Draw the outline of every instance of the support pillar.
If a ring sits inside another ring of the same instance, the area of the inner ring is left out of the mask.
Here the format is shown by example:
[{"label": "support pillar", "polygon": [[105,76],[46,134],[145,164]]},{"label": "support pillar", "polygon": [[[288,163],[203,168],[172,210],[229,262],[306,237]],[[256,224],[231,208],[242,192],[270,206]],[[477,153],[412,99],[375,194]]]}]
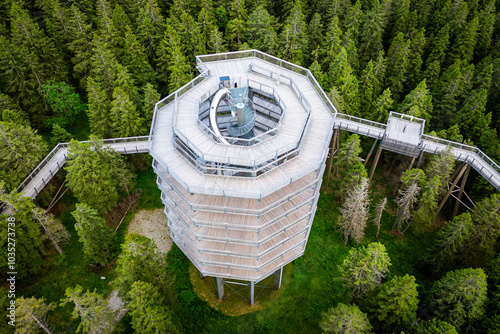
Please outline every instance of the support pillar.
[{"label": "support pillar", "polygon": [[281,266],[275,273],[274,286],[276,289],[280,289],[281,288],[282,278],[283,267]]},{"label": "support pillar", "polygon": [[[338,131],[337,140],[335,146],[335,150],[338,154],[340,147],[340,129],[336,131]],[[335,167],[335,176],[338,177],[339,175],[339,170],[338,163]]]},{"label": "support pillar", "polygon": [[450,187],[448,191],[443,199],[440,204],[436,212],[436,216],[437,216],[443,207],[451,193],[462,176],[467,168],[468,165],[465,164],[460,171],[457,177]]},{"label": "support pillar", "polygon": [[254,295],[255,286],[255,282],[253,281],[251,281],[250,284],[250,302],[253,306],[255,300]]},{"label": "support pillar", "polygon": [[365,168],[370,158],[372,153],[378,142],[378,139],[376,139],[373,144],[364,162],[364,164]]},{"label": "support pillar", "polygon": [[370,183],[372,179],[372,178],[378,163],[382,149],[382,146],[380,145],[377,151],[374,162],[370,171],[369,180]]},{"label": "support pillar", "polygon": [[216,278],[217,282],[218,296],[219,300],[222,300],[224,296],[224,282],[223,278]]},{"label": "support pillar", "polygon": [[[395,188],[393,192],[393,195],[394,197],[397,193],[401,184],[401,181],[398,181]],[[413,157],[410,163],[408,168],[407,169],[407,170],[411,170],[415,161],[416,157]]]},{"label": "support pillar", "polygon": [[424,150],[422,149],[419,155],[419,156],[416,168],[420,168],[421,162],[424,154]]},{"label": "support pillar", "polygon": [[461,183],[459,192],[456,204],[455,205],[453,212],[452,219],[455,217],[458,212],[458,211],[460,204],[461,199],[470,170],[471,166],[467,164],[467,168],[464,175]]},{"label": "support pillar", "polygon": [[328,187],[332,167],[336,141],[337,140],[338,130],[334,130],[334,136],[331,142],[330,147],[330,155],[329,160],[328,160],[326,169],[327,169],[326,183],[326,187]]}]

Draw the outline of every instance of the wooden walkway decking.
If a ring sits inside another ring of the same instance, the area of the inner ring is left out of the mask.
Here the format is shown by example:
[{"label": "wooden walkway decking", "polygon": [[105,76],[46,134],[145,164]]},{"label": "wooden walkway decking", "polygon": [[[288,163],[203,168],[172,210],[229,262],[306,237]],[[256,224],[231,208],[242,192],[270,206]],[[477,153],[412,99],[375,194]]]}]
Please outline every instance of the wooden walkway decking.
[{"label": "wooden walkway decking", "polygon": [[[68,148],[67,143],[60,143],[53,149],[20,185],[17,190],[26,196],[31,198],[35,198],[45,186],[59,170],[63,166],[67,159],[67,152]],[[127,154],[144,153],[148,152],[148,136],[143,136],[141,137],[135,137],[112,139],[108,139],[104,140],[104,143],[122,154]]]}]

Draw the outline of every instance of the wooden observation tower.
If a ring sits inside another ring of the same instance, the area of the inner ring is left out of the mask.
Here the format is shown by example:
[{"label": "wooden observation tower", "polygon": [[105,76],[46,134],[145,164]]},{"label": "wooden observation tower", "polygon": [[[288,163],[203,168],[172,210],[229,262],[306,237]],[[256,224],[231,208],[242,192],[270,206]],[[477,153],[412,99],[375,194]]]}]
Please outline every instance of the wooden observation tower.
[{"label": "wooden observation tower", "polygon": [[173,240],[203,275],[217,278],[219,298],[223,298],[225,284],[247,284],[250,288],[250,303],[255,301],[255,284],[275,273],[275,288],[280,288],[283,266],[303,255],[315,213],[329,144],[332,135],[336,110],[309,71],[280,59],[253,50],[241,52],[197,57],[198,68],[202,74],[187,85],[157,104],[149,142],[149,148],[169,223]]}]

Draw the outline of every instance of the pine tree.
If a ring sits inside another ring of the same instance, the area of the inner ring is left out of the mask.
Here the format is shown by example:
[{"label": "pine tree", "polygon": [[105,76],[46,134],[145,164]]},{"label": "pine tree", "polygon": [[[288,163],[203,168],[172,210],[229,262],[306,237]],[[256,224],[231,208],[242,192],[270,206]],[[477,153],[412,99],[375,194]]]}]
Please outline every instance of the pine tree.
[{"label": "pine tree", "polygon": [[120,295],[127,300],[132,299],[131,288],[134,282],[139,280],[160,288],[162,292],[168,282],[165,269],[165,256],[156,250],[156,245],[150,238],[135,234],[129,234],[125,237],[125,241],[122,247],[122,252],[118,258],[116,270],[117,277],[112,283],[113,287],[119,291]]},{"label": "pine tree", "polygon": [[405,40],[403,33],[400,32],[393,40],[389,49],[386,61],[387,61],[387,69],[386,85],[390,87],[396,100],[398,100],[399,96],[403,89],[403,86],[406,81],[409,66],[411,41],[409,39]]},{"label": "pine tree", "polygon": [[308,43],[307,28],[302,8],[300,2],[296,2],[285,22],[280,38],[281,44],[281,52],[283,58],[301,66],[304,61],[304,56]]},{"label": "pine tree", "polygon": [[114,84],[117,75],[116,70],[118,66],[118,62],[114,54],[111,46],[102,38],[95,34],[94,33],[93,44],[92,63],[90,75],[105,91],[108,97],[111,97],[114,88]]},{"label": "pine tree", "polygon": [[364,237],[364,231],[368,218],[368,214],[370,200],[368,192],[368,179],[364,176],[354,188],[350,190],[341,208],[339,209],[340,213],[337,224],[342,234],[344,243],[346,244],[350,236],[358,245]]},{"label": "pine tree", "polygon": [[32,130],[30,126],[25,126],[17,123],[7,122],[0,122],[0,179],[6,182],[7,190],[15,189],[22,180],[28,175],[44,156],[48,147],[40,135],[37,135],[37,130]]},{"label": "pine tree", "polygon": [[455,161],[454,156],[453,149],[450,145],[436,155],[433,155],[430,161],[425,169],[425,174],[429,180],[438,176],[439,180],[438,189],[437,188],[439,198],[443,196],[448,189],[448,184],[455,165]]},{"label": "pine tree", "polygon": [[105,221],[99,216],[98,212],[86,204],[82,203],[76,205],[76,209],[71,213],[76,221],[75,228],[79,236],[79,240],[83,245],[83,251],[88,260],[105,266],[113,258],[115,249],[115,232],[111,229],[107,227]]},{"label": "pine tree", "polygon": [[245,2],[245,0],[235,0],[231,2],[229,14],[230,14],[230,19],[227,25],[227,34],[229,45],[233,45],[238,49],[244,41],[245,31],[246,30],[247,12]]},{"label": "pine tree", "polygon": [[442,63],[445,59],[449,45],[449,26],[450,25],[446,24],[431,41],[429,44],[433,46],[428,57],[426,61],[426,67],[429,68],[430,64],[436,61]]},{"label": "pine tree", "polygon": [[155,60],[155,52],[163,36],[165,29],[165,20],[161,13],[161,10],[156,0],[145,0],[143,6],[140,6],[138,18],[136,22],[137,30],[137,37],[145,48],[150,64],[154,58]]},{"label": "pine tree", "polygon": [[122,62],[127,70],[135,80],[136,84],[139,86],[143,86],[154,81],[154,71],[148,61],[146,52],[144,47],[138,40],[130,27],[126,27]]},{"label": "pine tree", "polygon": [[68,47],[72,54],[72,62],[74,65],[73,70],[80,82],[80,87],[86,87],[88,74],[89,74],[91,65],[92,43],[92,33],[91,35],[92,25],[88,21],[86,15],[79,10],[76,4],[72,4],[69,10],[70,12],[70,16],[68,26],[70,36],[69,40],[70,40]]},{"label": "pine tree", "polygon": [[102,138],[107,138],[111,133],[111,122],[109,113],[110,107],[110,102],[105,92],[101,87],[92,77],[88,77],[87,90],[88,88],[88,108],[87,113],[89,120],[91,132],[95,135]]},{"label": "pine tree", "polygon": [[444,228],[439,231],[433,256],[433,262],[439,267],[451,261],[459,254],[461,250],[467,247],[467,243],[473,227],[473,221],[469,212],[466,212],[456,217],[451,221],[447,222]]},{"label": "pine tree", "polygon": [[431,305],[435,308],[438,313],[438,318],[453,324],[458,327],[462,326],[468,320],[480,319],[484,313],[484,307],[487,300],[487,287],[486,276],[481,268],[474,269],[469,268],[465,269],[461,269],[449,272],[442,278],[434,283],[431,292]]},{"label": "pine tree", "polygon": [[51,334],[50,326],[47,322],[47,313],[55,309],[56,305],[52,303],[46,304],[44,298],[38,299],[34,297],[28,298],[21,297],[16,299],[16,333],[39,333],[42,328],[46,333]]},{"label": "pine tree", "polygon": [[360,38],[360,45],[359,47],[361,64],[365,64],[378,56],[383,49],[383,39],[382,39],[387,23],[387,17],[383,7],[376,1],[372,9],[364,12],[362,23],[362,26]]},{"label": "pine tree", "polygon": [[495,1],[490,0],[479,13],[479,25],[477,38],[476,53],[480,56],[485,56],[491,47],[493,34],[495,25],[495,16],[496,10],[495,5]]},{"label": "pine tree", "polygon": [[342,197],[347,196],[348,192],[359,185],[363,179],[367,177],[366,169],[359,158],[359,154],[361,153],[360,140],[358,134],[353,134],[343,143],[342,143],[338,154],[337,163],[339,170],[339,178],[340,182],[339,189]]},{"label": "pine tree", "polygon": [[370,115],[370,119],[377,122],[384,123],[388,121],[389,112],[393,105],[394,101],[391,97],[391,91],[388,87],[376,100],[373,107],[373,111]]},{"label": "pine tree", "polygon": [[71,303],[75,305],[71,315],[75,318],[80,319],[80,323],[77,329],[78,332],[93,334],[109,334],[113,332],[114,324],[115,312],[108,307],[107,302],[101,295],[95,292],[83,291],[83,288],[79,285],[77,285],[73,288],[67,288],[65,292],[66,298],[61,300],[61,306]]},{"label": "pine tree", "polygon": [[359,106],[358,83],[357,78],[352,68],[348,62],[347,53],[346,49],[342,47],[334,62],[330,65],[329,76],[334,79],[333,85],[342,97],[344,104],[344,109],[347,114],[355,116],[359,116]]},{"label": "pine tree", "polygon": [[371,310],[379,322],[386,328],[396,325],[407,325],[416,319],[416,312],[418,308],[418,298],[417,285],[415,282],[415,277],[407,274],[401,277],[395,276],[389,281],[383,284],[377,289],[374,297],[370,300]]},{"label": "pine tree", "polygon": [[451,49],[450,55],[448,59],[450,63],[452,63],[458,60],[462,60],[466,62],[471,62],[475,50],[475,46],[477,42],[477,36],[479,25],[479,21],[477,16],[476,16],[459,32],[456,39],[454,44]]},{"label": "pine tree", "polygon": [[436,120],[436,126],[446,127],[449,123],[459,102],[464,95],[470,88],[475,65],[467,65],[465,62],[457,61],[445,70],[440,79],[436,92],[433,96],[436,101],[434,105],[436,110],[440,116],[440,118]]},{"label": "pine tree", "polygon": [[435,176],[431,178],[428,176],[429,178],[424,184],[422,188],[422,194],[420,202],[417,210],[415,210],[413,217],[415,227],[414,229],[417,233],[421,233],[435,228],[436,211],[438,207],[439,194],[440,194],[439,190],[441,184],[439,176]]},{"label": "pine tree", "polygon": [[143,120],[140,115],[133,102],[130,98],[128,94],[123,91],[120,87],[116,87],[113,93],[113,100],[111,103],[111,108],[110,112],[112,133],[113,136],[121,138],[126,137],[136,136],[144,133],[143,124]]},{"label": "pine tree", "polygon": [[348,333],[367,334],[371,333],[372,326],[370,324],[367,315],[360,311],[357,305],[347,305],[340,303],[334,308],[331,308],[322,315],[322,320],[319,325],[323,332],[324,333]]},{"label": "pine tree", "polygon": [[397,110],[398,112],[414,116],[420,118],[422,118],[429,122],[431,118],[433,105],[432,102],[432,96],[430,93],[429,89],[427,89],[426,81],[425,79],[417,85],[418,86],[407,95],[405,97],[402,103],[398,106]]},{"label": "pine tree", "polygon": [[152,85],[148,83],[144,88],[143,98],[142,113],[141,117],[145,119],[145,123],[148,127],[151,124],[153,116],[156,103],[160,101],[160,95]]},{"label": "pine tree", "polygon": [[227,50],[226,44],[225,44],[222,32],[218,31],[216,27],[214,27],[212,31],[211,31],[207,41],[207,50],[210,52],[215,53],[219,53],[226,52]]},{"label": "pine tree", "polygon": [[122,186],[127,191],[133,186],[133,175],[127,168],[123,159],[120,154],[109,147],[104,145],[102,141],[91,135],[89,142],[85,143],[80,143],[72,140],[69,144],[67,165],[65,168],[67,172],[67,181],[77,199],[81,202],[87,203],[94,208],[103,213],[115,206],[118,199],[118,191]]},{"label": "pine tree", "polygon": [[384,245],[378,242],[374,242],[362,247],[350,249],[348,256],[344,259],[343,264],[339,266],[340,278],[348,288],[353,290],[352,296],[356,297],[363,296],[372,291],[380,284],[388,271],[388,267],[391,265],[389,256]]},{"label": "pine tree", "polygon": [[172,319],[172,312],[169,308],[165,306],[165,296],[159,291],[158,287],[152,284],[141,281],[135,281],[132,285],[129,293],[131,300],[127,307],[130,311],[131,323],[136,333],[180,333],[180,331],[174,323]]},{"label": "pine tree", "polygon": [[[41,273],[44,260],[42,256],[45,252],[43,245],[43,237],[39,227],[32,218],[32,210],[35,206],[31,198],[26,197],[14,190],[8,193],[3,188],[3,184],[0,180],[0,202],[5,203],[6,207],[4,212],[0,213],[0,227],[6,232],[10,226],[8,223],[15,219],[15,234],[16,249],[15,268],[17,273],[16,278],[16,282],[27,284],[34,277]],[[0,264],[1,272],[5,273],[10,271],[8,264],[8,233],[0,233]]]},{"label": "pine tree", "polygon": [[452,122],[458,124],[461,133],[463,133],[466,137],[476,141],[486,129],[490,128],[490,126],[492,119],[492,113],[486,113],[486,107],[488,92],[485,88],[478,91],[473,91],[469,100],[465,104],[454,116]]},{"label": "pine tree", "polygon": [[277,56],[278,50],[278,40],[277,33],[275,28],[276,22],[275,18],[271,16],[263,5],[261,5],[256,7],[254,11],[249,16],[247,21],[246,38],[251,47]]},{"label": "pine tree", "polygon": [[32,209],[33,217],[40,227],[41,226],[44,232],[46,237],[51,241],[55,249],[61,254],[63,253],[62,246],[68,242],[71,236],[64,226],[59,220],[55,218],[53,214],[46,213],[43,209],[37,208]]}]

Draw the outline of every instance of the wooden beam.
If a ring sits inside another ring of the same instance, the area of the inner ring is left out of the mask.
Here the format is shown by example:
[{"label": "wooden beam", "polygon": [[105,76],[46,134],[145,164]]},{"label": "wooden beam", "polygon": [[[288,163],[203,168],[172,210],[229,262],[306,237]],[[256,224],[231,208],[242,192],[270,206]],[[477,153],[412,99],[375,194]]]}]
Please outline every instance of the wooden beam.
[{"label": "wooden beam", "polygon": [[[397,193],[401,184],[401,182],[399,179],[398,181],[395,188],[393,192],[393,195],[394,197]],[[408,170],[412,169],[413,165],[415,161],[416,157],[413,157],[407,169]]]},{"label": "wooden beam", "polygon": [[421,162],[424,154],[424,150],[422,149],[419,155],[418,161],[417,163],[417,167],[415,168],[420,168]]},{"label": "wooden beam", "polygon": [[437,216],[443,207],[447,200],[450,195],[458,182],[466,170],[468,165],[465,164],[460,171],[457,177],[454,181],[443,199],[440,204],[436,212],[436,216]]},{"label": "wooden beam", "polygon": [[382,149],[382,145],[381,147],[380,145],[375,156],[373,165],[372,166],[370,172],[369,178],[369,182],[371,182],[374,172],[376,168],[381,154]]},{"label": "wooden beam", "polygon": [[338,130],[334,130],[334,136],[330,144],[330,156],[328,160],[326,168],[327,170],[326,183],[326,187],[328,187],[331,171],[333,161],[334,153],[334,149],[335,143],[337,138]]},{"label": "wooden beam", "polygon": [[460,186],[460,190],[458,196],[457,201],[454,208],[452,216],[452,220],[455,217],[458,212],[459,207],[461,202],[461,199],[470,170],[471,166],[467,164],[467,168],[464,175]]},{"label": "wooden beam", "polygon": [[378,142],[378,139],[376,139],[373,144],[364,162],[364,166],[366,167],[367,163],[370,158],[373,151],[375,147]]}]

